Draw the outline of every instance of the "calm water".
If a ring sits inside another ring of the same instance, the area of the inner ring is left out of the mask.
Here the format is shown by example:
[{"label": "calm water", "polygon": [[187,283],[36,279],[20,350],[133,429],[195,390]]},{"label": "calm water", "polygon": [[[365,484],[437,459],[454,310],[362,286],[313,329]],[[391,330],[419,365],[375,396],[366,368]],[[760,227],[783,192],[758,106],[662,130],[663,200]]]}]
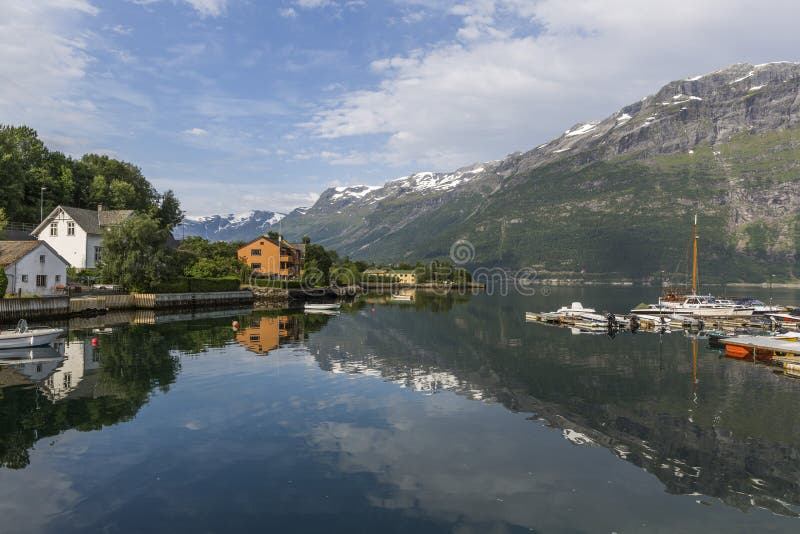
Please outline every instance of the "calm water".
[{"label": "calm water", "polygon": [[[36,351],[34,361],[0,368],[0,532],[212,532],[235,531],[282,532],[799,532],[800,524],[800,384],[761,365],[727,359],[681,333],[608,336],[572,335],[569,330],[524,323],[524,311],[552,309],[573,300],[621,312],[653,295],[647,289],[557,288],[547,297],[493,296],[418,298],[414,305],[364,301],[338,316],[261,313],[217,313],[205,318],[159,318],[156,324],[119,324],[99,333],[73,325],[67,346]],[[800,293],[775,290],[776,300],[800,302]],[[229,326],[235,317],[243,324],[238,333]]]}]

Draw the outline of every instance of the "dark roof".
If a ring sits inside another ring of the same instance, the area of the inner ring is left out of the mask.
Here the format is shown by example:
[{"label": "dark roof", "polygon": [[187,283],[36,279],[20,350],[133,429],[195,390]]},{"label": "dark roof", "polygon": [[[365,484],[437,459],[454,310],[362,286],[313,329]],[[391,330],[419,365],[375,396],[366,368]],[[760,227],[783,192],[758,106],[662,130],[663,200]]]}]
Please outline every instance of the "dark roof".
[{"label": "dark roof", "polygon": [[99,235],[102,234],[105,227],[119,225],[134,213],[134,210],[110,210],[104,209],[100,211],[64,206],[58,206],[52,211],[32,233],[37,234],[43,230],[57,214],[58,210],[62,210],[80,226],[86,233]]},{"label": "dark roof", "polygon": [[14,263],[28,254],[40,245],[39,241],[25,240],[27,241],[0,241],[0,266],[4,267]]},{"label": "dark roof", "polygon": [[24,241],[0,241],[0,267],[5,267],[21,259],[41,245],[47,248],[67,266],[71,264],[66,260],[44,241],[34,240],[26,240]]}]

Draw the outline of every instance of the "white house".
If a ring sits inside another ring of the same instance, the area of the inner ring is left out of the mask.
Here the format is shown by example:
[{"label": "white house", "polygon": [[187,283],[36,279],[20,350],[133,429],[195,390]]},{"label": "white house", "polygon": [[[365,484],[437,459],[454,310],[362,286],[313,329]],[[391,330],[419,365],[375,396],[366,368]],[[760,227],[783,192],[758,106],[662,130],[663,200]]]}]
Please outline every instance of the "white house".
[{"label": "white house", "polygon": [[97,211],[71,207],[59,206],[52,211],[32,233],[38,239],[47,243],[63,257],[67,260],[70,266],[80,269],[95,268],[102,255],[102,237],[105,228],[120,224],[134,214],[133,210],[108,210],[99,205]]},{"label": "white house", "polygon": [[42,241],[34,241],[0,241],[0,268],[4,269],[8,280],[7,293],[17,293],[21,290],[22,294],[49,295],[56,293],[58,286],[66,286],[66,270],[69,263],[49,245]]}]

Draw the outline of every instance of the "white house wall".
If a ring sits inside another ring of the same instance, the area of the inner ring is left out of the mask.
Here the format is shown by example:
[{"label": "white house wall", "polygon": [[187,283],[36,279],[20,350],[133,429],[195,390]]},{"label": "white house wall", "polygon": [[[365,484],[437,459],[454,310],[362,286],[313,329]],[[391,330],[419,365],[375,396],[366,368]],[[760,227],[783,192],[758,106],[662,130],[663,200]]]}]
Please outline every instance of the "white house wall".
[{"label": "white house wall", "polygon": [[[69,262],[70,266],[81,269],[89,267],[87,253],[88,246],[87,241],[89,236],[76,222],[75,227],[75,234],[72,236],[67,235],[68,226],[68,222],[75,222],[61,209],[52,222],[57,222],[57,236],[51,236],[51,231],[49,223],[36,237],[41,240],[47,243],[60,254],[63,258]],[[92,247],[91,266],[94,267],[93,256],[94,249]]]},{"label": "white house wall", "polygon": [[[21,289],[23,294],[32,295],[51,295],[55,293],[57,285],[66,285],[66,273],[67,265],[55,254],[45,246],[41,244],[16,262],[9,265],[4,269],[8,278],[8,285],[7,292],[16,293]],[[46,287],[36,287],[36,275],[47,275]],[[45,263],[40,263],[40,255],[45,255]],[[27,275],[27,281],[23,282],[23,275]]]},{"label": "white house wall", "polygon": [[95,253],[95,247],[102,247],[102,237],[97,235],[92,234],[88,234],[86,241],[85,256],[86,260],[85,264],[86,268],[96,268]]}]

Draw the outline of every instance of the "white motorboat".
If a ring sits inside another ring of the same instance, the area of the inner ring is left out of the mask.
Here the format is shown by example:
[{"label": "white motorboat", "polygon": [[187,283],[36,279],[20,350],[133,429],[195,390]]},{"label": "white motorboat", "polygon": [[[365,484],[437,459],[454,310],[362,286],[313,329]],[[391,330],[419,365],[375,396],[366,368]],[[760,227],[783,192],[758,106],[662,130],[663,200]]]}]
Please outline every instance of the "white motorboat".
[{"label": "white motorboat", "polygon": [[722,317],[749,316],[753,314],[753,309],[740,306],[724,299],[721,303],[711,295],[688,295],[681,301],[659,299],[659,304],[651,304],[644,308],[635,308],[630,312],[639,315],[655,315],[659,316],[688,315],[696,317]]},{"label": "white motorboat", "polygon": [[393,301],[398,301],[409,302],[413,300],[413,295],[412,295],[393,294],[391,298],[392,298]]},{"label": "white motorboat", "polygon": [[13,349],[42,346],[51,344],[63,334],[64,330],[59,328],[41,327],[29,328],[25,319],[20,320],[15,330],[9,330],[0,332],[0,349]]},{"label": "white motorboat", "polygon": [[[584,308],[580,302],[572,302],[569,307],[564,306],[553,312],[553,315],[568,317],[585,320],[587,322],[600,324],[606,327],[608,323],[608,316],[598,312],[593,308]],[[615,320],[618,325],[624,325],[628,323],[628,319],[624,316],[614,315]]]},{"label": "white motorboat", "polygon": [[771,313],[782,313],[785,309],[783,306],[769,305],[758,299],[750,297],[734,298],[733,302],[744,307],[753,308],[753,313],[759,315]]},{"label": "white motorboat", "polygon": [[336,316],[340,315],[340,311],[338,310],[313,309],[305,309],[304,312],[305,314],[322,315]]},{"label": "white motorboat", "polygon": [[307,303],[303,306],[305,310],[339,310],[342,304],[338,303],[321,304],[319,303],[315,304],[313,303]]}]

